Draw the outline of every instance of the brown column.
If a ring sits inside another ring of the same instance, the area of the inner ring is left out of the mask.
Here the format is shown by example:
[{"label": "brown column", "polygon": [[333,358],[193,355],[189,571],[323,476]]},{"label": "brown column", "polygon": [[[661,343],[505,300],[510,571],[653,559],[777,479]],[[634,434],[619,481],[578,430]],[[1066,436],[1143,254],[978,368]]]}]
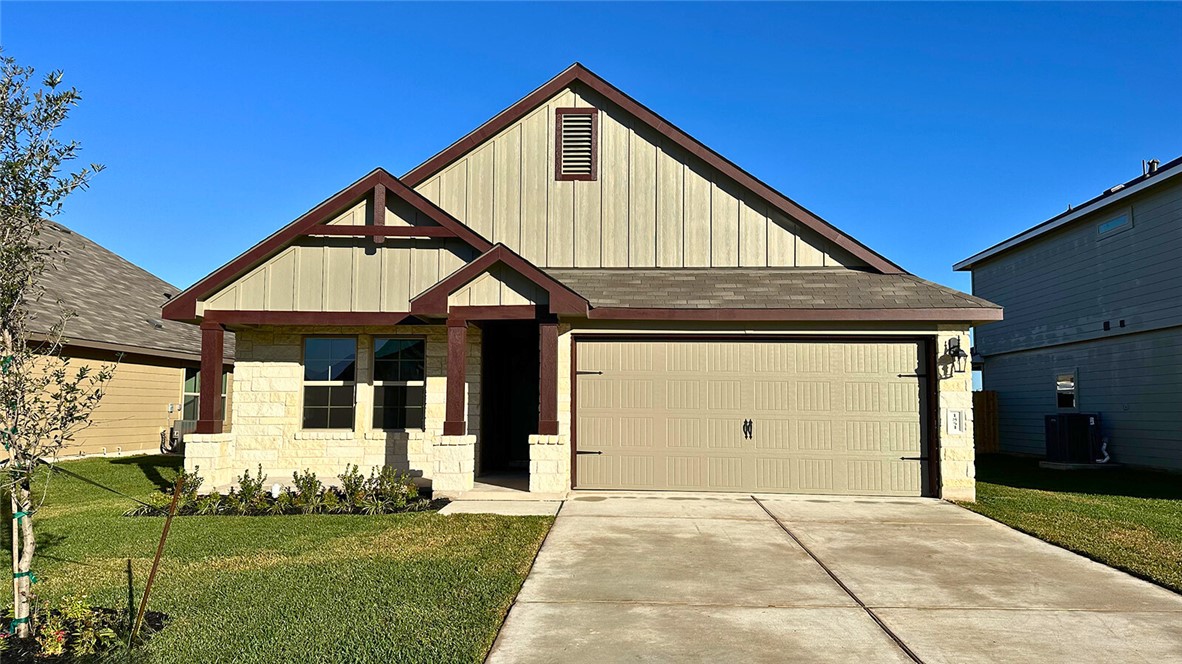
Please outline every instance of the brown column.
[{"label": "brown column", "polygon": [[540,373],[539,378],[539,396],[540,394],[538,433],[542,435],[556,435],[558,431],[557,402],[557,371],[558,327],[556,322],[540,322],[539,327],[540,353],[539,358]]},{"label": "brown column", "polygon": [[223,420],[221,392],[224,357],[224,328],[218,323],[202,322],[200,327],[202,340],[200,372],[199,399],[199,417],[196,428],[196,433],[221,433],[223,429]]},{"label": "brown column", "polygon": [[446,410],[443,435],[464,435],[466,431],[466,395],[465,391],[467,350],[467,322],[463,320],[449,319],[447,323],[448,327],[448,346],[446,376]]}]

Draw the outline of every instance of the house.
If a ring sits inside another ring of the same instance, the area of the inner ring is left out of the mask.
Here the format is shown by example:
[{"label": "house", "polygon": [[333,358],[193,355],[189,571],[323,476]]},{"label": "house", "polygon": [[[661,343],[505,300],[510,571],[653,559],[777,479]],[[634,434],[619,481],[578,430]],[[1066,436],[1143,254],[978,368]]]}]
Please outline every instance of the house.
[{"label": "house", "polygon": [[[200,331],[193,325],[160,319],[160,306],[180,290],[57,222],[46,221],[41,236],[43,241],[61,246],[62,252],[41,278],[46,293],[30,305],[32,342],[44,340],[64,310],[72,313],[65,326],[62,356],[70,358],[70,367],[118,364],[89,425],[62,451],[66,456],[123,454],[157,452],[174,429],[184,429],[187,419],[195,422],[199,404],[198,386],[201,354]],[[231,371],[232,338],[225,348],[226,358],[218,366],[220,400],[228,400],[229,379],[222,373]]]},{"label": "house", "polygon": [[975,347],[983,362],[983,388],[997,393],[1000,441],[1003,452],[1044,453],[1044,416],[1059,413],[1100,413],[1101,435],[1113,460],[1132,465],[1182,470],[1182,285],[1182,157],[1168,163],[1146,162],[1143,174],[956,264],[954,269],[971,271],[974,294],[1005,306],[1006,319],[975,330]]},{"label": "house", "polygon": [[971,323],[1001,318],[998,306],[915,277],[706,147],[577,63],[399,179],[379,168],[340,191],[165,304],[165,318],[201,324],[204,359],[217,363],[226,329],[237,335],[233,432],[223,433],[216,400],[207,400],[185,457],[214,487],[259,464],[274,478],[306,468],[331,479],[349,465],[391,464],[422,476],[439,496],[468,496],[478,479],[515,473],[537,495],[560,495],[571,489],[654,489],[920,495],[974,497],[970,378],[961,361]]}]

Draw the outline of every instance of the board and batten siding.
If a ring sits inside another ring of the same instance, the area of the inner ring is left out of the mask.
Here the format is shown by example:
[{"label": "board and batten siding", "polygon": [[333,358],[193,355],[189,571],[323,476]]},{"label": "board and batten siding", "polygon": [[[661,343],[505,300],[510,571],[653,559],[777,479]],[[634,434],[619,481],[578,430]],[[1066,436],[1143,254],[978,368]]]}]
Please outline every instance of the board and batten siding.
[{"label": "board and batten siding", "polygon": [[409,312],[410,300],[474,258],[476,252],[458,239],[417,239],[389,238],[381,245],[344,238],[303,238],[204,301],[204,310],[386,312]]},{"label": "board and batten siding", "polygon": [[[975,347],[984,356],[1067,343],[1138,333],[1182,324],[1182,240],[1182,177],[1178,182],[1163,185],[1133,197],[1129,204],[1102,210],[972,268],[974,294],[1005,307],[1005,320],[975,328]],[[1132,227],[1101,238],[1098,225],[1131,209]],[[1111,331],[1102,330],[1105,321],[1110,322]]]},{"label": "board and batten siding", "polygon": [[489,270],[482,274],[450,295],[448,299],[449,306],[535,305],[549,303],[549,294],[538,285],[503,265],[495,265]]},{"label": "board and batten siding", "polygon": [[[704,163],[629,117],[612,103],[581,86],[563,91],[416,187],[417,191],[492,242],[501,242],[540,267],[630,267],[863,266],[862,262],[775,211],[766,202],[745,191]],[[599,108],[598,177],[592,181],[556,181],[554,171],[555,111],[562,107]]]},{"label": "board and batten siding", "polygon": [[[983,388],[998,393],[998,426],[1002,451],[1038,454],[1045,452],[1044,415],[1066,412],[1100,413],[1102,434],[1108,439],[1114,461],[1129,464],[1182,470],[1182,328],[1177,327],[1138,334],[987,357],[983,374]],[[1078,409],[1063,410],[1056,407],[1055,374],[1076,371]]]}]

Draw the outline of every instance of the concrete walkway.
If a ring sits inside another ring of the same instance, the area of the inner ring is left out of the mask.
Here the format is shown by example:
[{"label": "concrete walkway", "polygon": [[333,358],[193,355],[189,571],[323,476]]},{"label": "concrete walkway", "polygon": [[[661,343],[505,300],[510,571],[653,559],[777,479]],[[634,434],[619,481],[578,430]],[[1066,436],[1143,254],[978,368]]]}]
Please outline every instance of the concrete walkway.
[{"label": "concrete walkway", "polygon": [[580,493],[565,503],[487,661],[568,663],[733,661],[740,662],[1182,662],[1182,597],[1025,535],[953,505],[930,499],[871,499],[831,497]]}]

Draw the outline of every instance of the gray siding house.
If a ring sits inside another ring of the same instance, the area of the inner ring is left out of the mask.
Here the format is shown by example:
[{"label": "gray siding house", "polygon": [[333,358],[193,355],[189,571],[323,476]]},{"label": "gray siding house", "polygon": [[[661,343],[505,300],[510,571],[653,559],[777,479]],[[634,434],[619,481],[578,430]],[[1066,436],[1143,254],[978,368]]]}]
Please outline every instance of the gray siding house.
[{"label": "gray siding house", "polygon": [[1004,306],[1005,320],[975,328],[975,350],[983,362],[983,388],[998,392],[999,430],[1002,451],[1041,454],[1044,450],[1044,415],[1067,412],[1101,413],[1101,431],[1115,462],[1182,471],[1182,163],[1180,157],[1161,166],[1149,161],[1142,175],[955,265],[955,269],[972,271],[973,294]]}]

